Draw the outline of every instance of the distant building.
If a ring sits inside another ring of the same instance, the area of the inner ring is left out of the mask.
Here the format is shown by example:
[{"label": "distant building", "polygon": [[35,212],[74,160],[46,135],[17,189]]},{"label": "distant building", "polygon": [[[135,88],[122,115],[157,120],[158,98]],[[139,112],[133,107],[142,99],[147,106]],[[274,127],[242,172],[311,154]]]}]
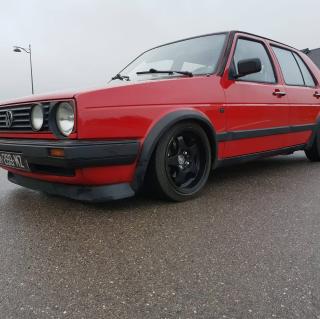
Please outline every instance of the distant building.
[{"label": "distant building", "polygon": [[320,48],[311,50],[307,49],[303,50],[303,52],[307,54],[320,69]]}]

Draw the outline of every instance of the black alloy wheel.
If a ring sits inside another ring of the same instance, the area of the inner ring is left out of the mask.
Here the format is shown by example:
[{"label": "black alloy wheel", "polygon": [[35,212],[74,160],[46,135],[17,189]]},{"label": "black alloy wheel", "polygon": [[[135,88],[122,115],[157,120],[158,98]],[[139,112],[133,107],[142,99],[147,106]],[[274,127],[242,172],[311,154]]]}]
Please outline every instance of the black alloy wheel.
[{"label": "black alloy wheel", "polygon": [[154,178],[160,192],[168,198],[175,201],[182,201],[195,196],[202,190],[207,180],[210,173],[212,157],[210,144],[207,135],[199,124],[192,122],[182,122],[168,130],[161,139],[156,150],[154,158]]}]

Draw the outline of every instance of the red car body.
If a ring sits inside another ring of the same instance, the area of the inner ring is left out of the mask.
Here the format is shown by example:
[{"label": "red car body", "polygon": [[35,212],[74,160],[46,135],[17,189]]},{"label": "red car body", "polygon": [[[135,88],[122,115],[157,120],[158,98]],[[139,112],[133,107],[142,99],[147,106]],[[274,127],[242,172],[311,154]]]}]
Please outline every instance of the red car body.
[{"label": "red car body", "polygon": [[[29,164],[29,170],[22,170],[1,164],[9,173],[9,180],[23,186],[83,200],[97,200],[118,199],[134,195],[142,186],[150,160],[158,142],[164,132],[177,123],[187,120],[198,122],[208,135],[212,148],[213,168],[227,164],[261,157],[287,153],[308,148],[312,143],[319,125],[320,100],[319,95],[320,71],[309,58],[298,50],[271,40],[243,32],[233,31],[226,33],[226,39],[216,71],[212,74],[189,77],[179,76],[165,77],[150,81],[110,83],[107,87],[97,90],[84,92],[34,96],[2,103],[0,110],[9,110],[38,103],[46,103],[51,106],[62,101],[71,101],[75,108],[75,126],[73,132],[66,138],[61,138],[52,132],[50,127],[42,131],[31,131],[8,129],[0,129],[0,151],[23,154]],[[261,43],[267,51],[273,67],[276,79],[275,83],[265,83],[250,81],[241,81],[230,77],[230,70],[234,53],[239,38]],[[314,86],[286,84],[279,62],[272,46],[295,52],[303,60],[314,80]],[[63,157],[55,157],[49,152],[53,149],[63,150]]]}]

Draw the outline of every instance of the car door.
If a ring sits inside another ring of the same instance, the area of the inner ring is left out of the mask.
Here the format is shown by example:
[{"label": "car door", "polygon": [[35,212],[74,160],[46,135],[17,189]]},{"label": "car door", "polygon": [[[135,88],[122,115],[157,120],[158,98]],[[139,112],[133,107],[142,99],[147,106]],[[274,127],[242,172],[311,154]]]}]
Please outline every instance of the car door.
[{"label": "car door", "polygon": [[[227,135],[226,136],[224,158],[232,157],[282,148],[285,146],[285,137],[283,133],[283,127],[288,126],[289,117],[288,102],[283,85],[278,83],[278,75],[268,47],[265,41],[260,38],[238,34],[235,39],[223,78],[226,100]],[[231,72],[237,72],[237,64],[240,60],[259,58],[263,69],[259,72],[235,79],[230,76]]]},{"label": "car door", "polygon": [[283,77],[285,85],[285,90],[287,94],[289,105],[289,116],[290,134],[287,143],[290,145],[298,145],[307,143],[309,140],[319,111],[320,101],[318,95],[319,91],[317,82],[315,77],[299,53],[293,50],[273,44],[271,47],[278,61]]}]

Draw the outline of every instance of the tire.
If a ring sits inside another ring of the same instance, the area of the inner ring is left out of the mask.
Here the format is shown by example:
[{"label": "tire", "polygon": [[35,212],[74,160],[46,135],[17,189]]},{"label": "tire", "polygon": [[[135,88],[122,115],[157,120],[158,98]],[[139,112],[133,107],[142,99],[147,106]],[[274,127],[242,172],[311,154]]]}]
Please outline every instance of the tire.
[{"label": "tire", "polygon": [[312,162],[319,162],[320,160],[320,131],[318,131],[311,147],[309,150],[305,150],[305,153],[308,159]]},{"label": "tire", "polygon": [[206,183],[210,173],[212,160],[211,147],[207,135],[200,125],[194,122],[181,122],[172,127],[163,135],[158,144],[154,153],[151,167],[152,183],[161,195],[167,199],[174,201],[184,201],[199,195]]}]

